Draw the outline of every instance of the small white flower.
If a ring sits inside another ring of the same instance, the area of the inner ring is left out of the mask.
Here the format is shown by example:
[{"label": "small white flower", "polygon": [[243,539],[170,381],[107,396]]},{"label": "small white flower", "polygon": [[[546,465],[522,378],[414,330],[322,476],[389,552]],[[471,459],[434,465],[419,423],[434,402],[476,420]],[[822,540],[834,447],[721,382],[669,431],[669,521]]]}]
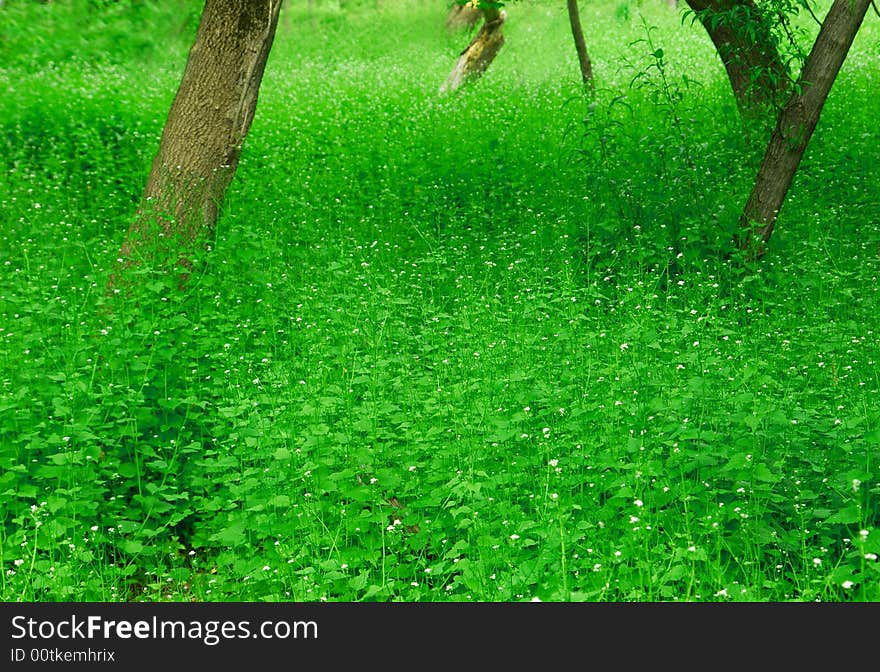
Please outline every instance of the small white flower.
[{"label": "small white flower", "polygon": [[848,589],[852,588],[854,584],[853,581],[849,580],[844,580],[841,585],[844,589]]},{"label": "small white flower", "polygon": [[519,535],[514,533],[510,535],[510,539],[514,541],[518,540],[520,537]]},{"label": "small white flower", "polygon": [[638,499],[634,500],[634,505],[637,507],[643,507],[644,504],[642,500]]}]

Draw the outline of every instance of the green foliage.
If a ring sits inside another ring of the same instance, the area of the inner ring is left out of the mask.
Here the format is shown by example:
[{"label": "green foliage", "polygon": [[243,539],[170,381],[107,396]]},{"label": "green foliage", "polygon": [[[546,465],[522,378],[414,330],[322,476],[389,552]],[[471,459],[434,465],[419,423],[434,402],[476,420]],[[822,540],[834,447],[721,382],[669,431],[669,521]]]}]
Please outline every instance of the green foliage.
[{"label": "green foliage", "polygon": [[198,19],[204,3],[197,0],[87,0],[55,0],[43,3],[31,0],[11,0],[0,7],[0,62],[6,67],[41,70],[48,64],[58,65],[71,61],[87,64],[147,61],[159,55],[167,55],[170,48],[178,58],[184,58],[198,25]]},{"label": "green foliage", "polygon": [[[151,53],[147,75],[137,49],[91,65],[79,59],[28,69],[58,47],[36,42],[0,75],[0,564],[0,600],[81,600],[878,600],[880,562],[877,263],[876,133],[866,121],[877,118],[876,31],[862,36],[832,96],[767,258],[751,273],[722,257],[759,158],[742,136],[728,85],[711,49],[663,6],[641,8],[653,29],[616,22],[613,4],[596,8],[599,87],[594,101],[583,98],[563,7],[521,3],[496,70],[463,95],[437,100],[435,93],[459,46],[442,32],[442,11],[323,12],[296,5],[279,29],[254,124],[215,239],[183,293],[168,275],[144,262],[118,294],[105,292],[181,70],[185,39]],[[22,20],[46,9],[6,4],[32,34],[43,29]]]}]

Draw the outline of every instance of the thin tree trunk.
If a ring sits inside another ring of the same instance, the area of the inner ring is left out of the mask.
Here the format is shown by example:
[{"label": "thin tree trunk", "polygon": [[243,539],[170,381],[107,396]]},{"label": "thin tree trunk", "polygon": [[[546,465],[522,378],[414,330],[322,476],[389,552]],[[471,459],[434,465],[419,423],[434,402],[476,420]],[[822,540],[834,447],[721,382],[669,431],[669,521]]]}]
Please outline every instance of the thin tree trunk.
[{"label": "thin tree trunk", "polygon": [[502,27],[506,19],[506,13],[494,7],[479,9],[484,18],[484,22],[480,30],[465,50],[461,54],[450,75],[440,88],[439,93],[454,92],[466,83],[480,77],[497,55],[504,43]]},{"label": "thin tree trunk", "polygon": [[[285,35],[289,35],[291,28],[291,0],[280,0],[281,8],[280,21]],[[308,10],[312,10],[310,6]]]},{"label": "thin tree trunk", "polygon": [[688,5],[707,31],[726,70],[741,116],[747,119],[759,118],[767,114],[768,108],[782,103],[782,97],[788,90],[788,71],[779,54],[768,23],[762,16],[754,0],[687,0]]},{"label": "thin tree trunk", "polygon": [[591,61],[586,46],[580,19],[577,0],[567,0],[568,13],[573,37],[578,57],[583,84],[589,88],[593,88],[593,77]]},{"label": "thin tree trunk", "polygon": [[147,181],[143,202],[122,246],[122,268],[133,265],[139,257],[176,265],[184,283],[191,268],[190,257],[213,233],[225,192],[235,174],[243,144],[254,116],[260,85],[279,17],[280,0],[206,0],[194,45],[191,49],[184,74],[164,127],[159,148]]},{"label": "thin tree trunk", "polygon": [[445,27],[448,32],[455,32],[466,29],[470,30],[475,27],[481,16],[480,11],[470,4],[460,4],[456,3],[451,6],[445,21]]},{"label": "thin tree trunk", "polygon": [[780,113],[777,124],[768,145],[752,191],[740,220],[741,232],[738,243],[751,259],[762,256],[797,169],[818,122],[823,106],[872,0],[835,0],[824,21],[792,94]]}]

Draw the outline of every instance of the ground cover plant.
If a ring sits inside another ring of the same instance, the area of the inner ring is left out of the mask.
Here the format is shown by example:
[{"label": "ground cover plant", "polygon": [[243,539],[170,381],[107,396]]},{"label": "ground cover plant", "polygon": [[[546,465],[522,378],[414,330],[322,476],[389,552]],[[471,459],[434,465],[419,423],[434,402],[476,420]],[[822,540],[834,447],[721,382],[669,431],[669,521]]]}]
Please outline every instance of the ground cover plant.
[{"label": "ground cover plant", "polygon": [[451,96],[437,95],[463,42],[443,29],[446,8],[435,2],[331,3],[290,3],[282,13],[251,130],[212,242],[185,287],[144,260],[126,291],[107,291],[193,38],[202,3],[6,2],[0,9],[0,408],[0,600],[583,601],[872,601],[880,599],[880,447],[878,274],[880,270],[880,164],[878,157],[880,30],[876,17],[866,19],[834,87],[764,258],[740,259],[731,243],[761,159],[762,144],[744,130],[725,73],[705,32],[665,2],[598,0],[579,7],[595,75],[595,92],[584,91],[563,2],[525,1],[510,5],[503,49],[485,76]]}]

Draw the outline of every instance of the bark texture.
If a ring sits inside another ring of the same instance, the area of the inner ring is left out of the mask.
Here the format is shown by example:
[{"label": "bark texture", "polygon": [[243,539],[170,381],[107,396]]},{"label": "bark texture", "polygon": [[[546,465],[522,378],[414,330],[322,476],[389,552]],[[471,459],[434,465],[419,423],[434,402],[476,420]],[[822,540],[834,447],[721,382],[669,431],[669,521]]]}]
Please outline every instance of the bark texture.
[{"label": "bark texture", "polygon": [[590,89],[593,85],[593,75],[591,61],[587,50],[579,14],[579,10],[577,0],[567,0],[567,5],[570,24],[577,54],[583,83]]},{"label": "bark texture", "polygon": [[741,115],[747,118],[757,118],[767,113],[767,108],[781,103],[789,84],[788,71],[778,52],[770,25],[763,16],[753,0],[686,0],[688,5],[707,31],[726,70]]},{"label": "bark texture", "polygon": [[123,263],[130,265],[140,258],[168,257],[167,261],[183,266],[182,273],[188,272],[188,255],[214,231],[224,194],[236,171],[242,147],[255,113],[259,88],[278,22],[281,0],[207,0],[202,13],[196,39],[190,52],[183,77],[164,126],[159,148],[152,165],[138,217],[132,225],[122,246]]},{"label": "bark texture", "polygon": [[741,233],[738,240],[739,246],[752,259],[762,256],[798,167],[818,122],[823,106],[869,7],[871,0],[835,0],[828,12],[791,96],[781,111],[774,131],[769,142],[752,191],[740,220]]},{"label": "bark texture", "polygon": [[500,50],[504,43],[502,27],[506,19],[506,12],[493,8],[479,9],[484,18],[484,22],[480,30],[465,50],[461,52],[460,56],[450,75],[440,88],[440,94],[455,91],[469,81],[479,78],[492,62]]}]

